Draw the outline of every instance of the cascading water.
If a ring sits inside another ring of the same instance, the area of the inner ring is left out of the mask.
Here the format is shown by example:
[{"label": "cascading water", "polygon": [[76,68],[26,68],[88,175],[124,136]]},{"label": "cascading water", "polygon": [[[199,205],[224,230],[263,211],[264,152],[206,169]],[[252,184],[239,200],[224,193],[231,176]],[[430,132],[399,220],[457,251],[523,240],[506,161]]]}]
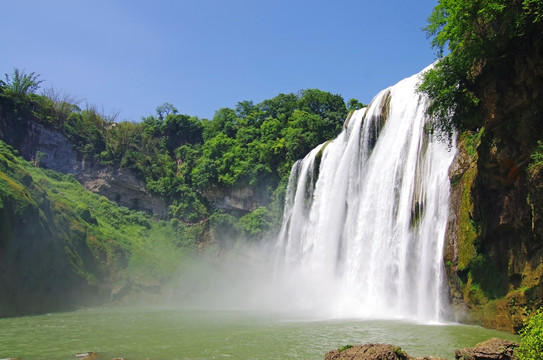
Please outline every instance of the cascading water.
[{"label": "cascading water", "polygon": [[355,112],[337,138],[316,148],[293,166],[287,191],[282,228],[276,245],[277,267],[282,274],[298,282],[291,296],[308,308],[317,308],[337,316],[362,316],[376,318],[405,318],[426,322],[439,321],[446,309],[443,256],[443,249],[448,213],[450,183],[448,169],[454,156],[454,149],[424,132],[426,99],[414,90],[421,77],[417,74],[378,94],[368,107]]}]

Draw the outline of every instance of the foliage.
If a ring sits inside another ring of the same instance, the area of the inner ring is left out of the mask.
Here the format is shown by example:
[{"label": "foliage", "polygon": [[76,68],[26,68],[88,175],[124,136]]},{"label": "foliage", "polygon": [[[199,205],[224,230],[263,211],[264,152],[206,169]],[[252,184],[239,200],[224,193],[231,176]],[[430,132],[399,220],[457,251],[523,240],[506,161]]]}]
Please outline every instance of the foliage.
[{"label": "foliage", "polygon": [[270,230],[271,226],[270,218],[268,210],[264,207],[260,207],[252,212],[240,218],[237,227],[242,236],[251,239],[262,239],[266,234]]},{"label": "foliage", "polygon": [[[5,241],[12,238],[13,242],[4,244],[6,246],[17,246],[25,238],[37,238],[44,243],[61,241],[68,257],[72,262],[72,266],[77,273],[89,281],[107,281],[108,274],[136,281],[166,281],[172,274],[189,249],[195,245],[201,238],[190,234],[185,227],[163,222],[156,222],[147,214],[130,210],[119,206],[103,197],[86,190],[72,175],[66,175],[38,168],[14,154],[12,148],[0,140],[0,215],[0,237]],[[6,215],[16,217],[24,222],[6,219]],[[19,224],[24,224],[24,228],[19,228]]]},{"label": "foliage", "polygon": [[348,112],[349,112],[367,107],[368,106],[355,99],[354,97],[347,102],[347,108]]},{"label": "foliage", "polygon": [[526,320],[524,328],[520,332],[521,339],[519,347],[516,354],[519,360],[543,360],[543,310],[539,309]]},{"label": "foliage", "polygon": [[480,288],[487,299],[496,299],[502,297],[506,294],[506,288],[503,282],[499,271],[494,263],[487,254],[479,253],[473,260],[470,265],[470,275],[475,283],[480,284]]},{"label": "foliage", "polygon": [[92,158],[96,154],[98,154],[106,150],[106,145],[104,135],[104,131],[106,124],[102,117],[97,113],[95,109],[90,108],[85,110],[71,113],[63,124],[64,132],[72,141],[75,147],[83,156]]},{"label": "foliage", "polygon": [[543,143],[540,139],[537,143],[537,146],[534,150],[530,156],[531,160],[531,161],[528,167],[528,170],[532,170],[540,167],[543,166]]},{"label": "foliage", "polygon": [[39,79],[40,75],[33,72],[26,74],[25,72],[15,68],[13,71],[12,75],[5,74],[5,78],[6,80],[5,84],[6,88],[16,93],[25,95],[30,93],[34,93],[39,87],[39,85],[44,81]]},{"label": "foliage", "polygon": [[174,115],[178,113],[178,111],[174,106],[173,104],[167,102],[157,106],[156,111],[157,115],[160,120],[164,120],[164,118],[171,114]]},{"label": "foliage", "polygon": [[[236,215],[235,236],[259,238],[280,216],[282,197],[290,169],[293,163],[319,144],[335,137],[341,131],[348,108],[341,96],[315,89],[302,90],[297,94],[281,94],[256,104],[251,101],[240,101],[234,109],[226,108],[219,109],[211,120],[180,114],[173,104],[165,103],[156,107],[156,114],[143,117],[140,122],[115,121],[88,105],[80,109],[78,100],[50,89],[42,95],[17,93],[3,82],[0,86],[0,113],[8,122],[8,128],[16,128],[21,139],[29,121],[38,121],[46,127],[55,128],[64,134],[81,157],[92,162],[130,169],[144,181],[149,191],[166,199],[170,205],[169,216],[190,224],[195,224],[209,217],[215,211],[204,195],[212,191],[251,186],[263,192],[261,197],[274,213],[265,212],[260,208],[236,224],[240,215]],[[35,74],[25,75],[17,72],[18,77],[39,83]],[[350,99],[349,108],[363,106],[357,99]]]},{"label": "foliage", "polygon": [[[454,128],[471,129],[481,126],[476,110],[479,100],[474,93],[474,86],[477,76],[485,69],[495,68],[512,55],[512,44],[522,37],[537,30],[542,18],[543,3],[539,0],[515,0],[506,2],[502,0],[483,0],[479,1],[463,0],[440,0],[428,19],[429,23],[425,29],[429,37],[433,37],[432,44],[440,58],[433,68],[425,73],[420,89],[430,97],[431,103],[428,111],[434,120],[432,129],[450,136]],[[446,49],[449,53],[443,58]]]},{"label": "foliage", "polygon": [[227,213],[221,210],[220,210],[213,213],[210,217],[210,222],[212,231],[215,239],[217,243],[221,248],[225,248],[229,246],[238,236],[238,232],[236,228],[237,218],[233,215]]},{"label": "foliage", "polygon": [[399,358],[406,359],[408,358],[407,354],[399,347],[394,346],[392,350],[393,350],[394,354],[398,356]]},{"label": "foliage", "polygon": [[462,180],[461,206],[458,217],[459,226],[458,241],[458,270],[462,271],[468,268],[472,260],[476,257],[477,253],[476,242],[478,239],[479,230],[476,223],[473,220],[473,207],[474,209],[473,199],[471,195],[471,190],[477,174],[477,170],[475,165],[472,165],[465,173]]},{"label": "foliage", "polygon": [[338,352],[340,353],[344,351],[353,347],[353,345],[343,345],[345,346],[340,346],[342,347],[338,348]]}]

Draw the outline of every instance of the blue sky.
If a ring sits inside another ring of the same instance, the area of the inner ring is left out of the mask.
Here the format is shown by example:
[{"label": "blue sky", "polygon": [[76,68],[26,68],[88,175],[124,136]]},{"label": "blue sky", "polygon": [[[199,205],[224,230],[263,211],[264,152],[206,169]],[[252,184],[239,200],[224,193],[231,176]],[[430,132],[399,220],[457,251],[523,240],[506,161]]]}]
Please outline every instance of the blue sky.
[{"label": "blue sky", "polygon": [[421,30],[438,0],[325,0],[304,1],[297,0],[0,0],[0,74],[2,79],[15,68],[40,74],[43,80],[42,89],[52,87],[57,91],[80,99],[83,106],[87,103],[95,105],[107,115],[118,112],[118,120],[139,121],[142,116],[154,114],[157,106],[165,102],[173,103],[180,113],[209,118],[221,107],[234,108],[239,101],[251,100],[257,103],[281,93],[297,92],[302,89],[316,88],[367,103],[381,90],[421,70],[436,59],[425,33]]}]

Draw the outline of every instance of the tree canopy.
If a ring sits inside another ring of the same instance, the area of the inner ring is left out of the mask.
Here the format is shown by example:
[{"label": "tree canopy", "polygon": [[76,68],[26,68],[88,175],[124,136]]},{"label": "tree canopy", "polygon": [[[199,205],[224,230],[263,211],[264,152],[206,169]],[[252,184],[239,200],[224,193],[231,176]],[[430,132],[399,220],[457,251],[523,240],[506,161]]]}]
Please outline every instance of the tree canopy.
[{"label": "tree canopy", "polygon": [[474,84],[477,77],[483,70],[495,68],[509,56],[514,55],[514,44],[521,38],[527,38],[541,31],[541,22],[543,14],[543,0],[440,0],[430,16],[425,29],[440,59],[425,75],[420,90],[429,95],[432,102],[428,112],[435,119],[433,128],[450,135],[454,127],[467,128],[481,126],[474,110],[480,101],[474,93]]},{"label": "tree canopy", "polygon": [[[282,201],[282,196],[292,164],[319,144],[335,137],[341,130],[347,114],[347,105],[341,96],[316,89],[306,89],[297,93],[281,94],[258,103],[246,100],[238,103],[235,108],[224,108],[217,110],[213,118],[209,120],[183,114],[172,104],[166,102],[156,107],[156,113],[142,118],[140,122],[115,121],[100,113],[93,106],[79,107],[78,103],[51,90],[40,95],[34,93],[40,83],[39,76],[33,73],[27,75],[17,70],[0,85],[0,115],[20,127],[23,134],[25,121],[32,120],[57,129],[66,135],[76,150],[86,159],[106,165],[112,165],[131,169],[144,181],[148,190],[167,199],[171,203],[169,216],[190,223],[195,223],[210,217],[213,211],[204,194],[209,191],[255,185],[269,201]],[[260,209],[258,213],[246,218],[236,229],[239,234],[263,235],[258,229],[269,226],[267,218],[273,215]],[[350,110],[365,106],[354,98],[348,104]],[[25,90],[16,93],[13,87],[20,82],[27,84]]]}]

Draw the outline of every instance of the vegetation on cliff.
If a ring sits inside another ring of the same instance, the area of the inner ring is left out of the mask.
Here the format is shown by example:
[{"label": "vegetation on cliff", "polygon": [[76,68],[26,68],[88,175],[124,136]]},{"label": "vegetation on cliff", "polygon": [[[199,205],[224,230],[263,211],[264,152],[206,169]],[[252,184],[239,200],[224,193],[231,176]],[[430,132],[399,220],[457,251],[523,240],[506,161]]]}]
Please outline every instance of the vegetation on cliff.
[{"label": "vegetation on cliff", "polygon": [[[249,186],[264,191],[262,205],[267,206],[274,201],[280,204],[284,185],[293,162],[302,157],[315,146],[336,136],[340,131],[348,109],[341,96],[315,89],[302,90],[297,94],[282,94],[257,104],[250,101],[239,102],[235,109],[225,108],[219,109],[211,120],[180,114],[173,104],[166,103],[157,107],[156,114],[145,117],[138,123],[114,121],[115,117],[103,116],[93,107],[80,108],[79,102],[50,90],[41,95],[34,93],[39,83],[35,74],[26,75],[15,70],[13,77],[6,75],[7,82],[0,83],[0,112],[4,126],[13,128],[13,134],[3,134],[16,146],[29,121],[38,121],[47,127],[57,129],[67,136],[82,158],[102,164],[132,169],[145,182],[148,190],[170,201],[170,217],[189,223],[196,223],[209,217],[215,210],[204,194],[219,189],[243,188]],[[14,79],[26,79],[35,85],[24,91],[18,91]],[[268,222],[280,216],[281,204],[270,207],[278,210],[268,215]],[[352,98],[348,104],[351,109],[363,105]],[[244,214],[231,214],[237,217]]]},{"label": "vegetation on cliff", "polygon": [[457,130],[462,170],[453,179],[453,188],[460,186],[462,191],[457,191],[456,222],[452,241],[457,247],[454,253],[449,251],[446,260],[453,298],[460,293],[460,301],[466,305],[473,318],[487,326],[512,331],[520,329],[526,312],[543,305],[543,233],[541,229],[543,215],[541,147],[543,128],[539,119],[543,113],[542,101],[543,65],[543,0],[517,0],[506,2],[499,0],[476,1],[456,0],[440,0],[430,17],[426,30],[440,58],[432,69],[426,73],[419,89],[428,95],[431,101],[429,112],[433,122],[430,130],[450,141]]},{"label": "vegetation on cliff", "polygon": [[83,188],[72,175],[41,169],[17,156],[17,151],[0,140],[0,289],[0,316],[58,310],[77,305],[86,305],[107,300],[115,299],[116,294],[160,288],[176,273],[192,249],[196,249],[198,236],[195,232],[205,230],[194,226],[189,228],[176,220],[155,222],[149,215],[124,208],[103,197],[92,193]]},{"label": "vegetation on cliff", "polygon": [[[314,89],[303,90],[296,94],[282,94],[258,104],[248,101],[239,102],[235,109],[219,109],[211,120],[180,114],[172,104],[166,103],[157,107],[155,115],[145,117],[138,123],[116,121],[115,116],[105,116],[89,105],[81,108],[78,100],[49,90],[40,95],[36,93],[41,81],[35,73],[26,74],[17,69],[0,82],[0,135],[9,145],[0,140],[0,279],[2,315],[58,310],[70,305],[119,298],[126,293],[142,290],[155,291],[167,283],[187,254],[204,243],[209,247],[213,243],[220,248],[230,248],[233,239],[248,240],[262,239],[280,218],[284,189],[291,165],[318,144],[336,136],[342,128],[348,109],[342,97]],[[85,190],[71,174],[63,174],[40,168],[42,160],[49,155],[40,150],[25,162],[17,151],[33,121],[63,134],[84,162],[129,169],[145,181],[147,190],[167,200],[170,206],[168,221],[158,221],[151,215],[121,207],[109,200]],[[232,211],[215,206],[208,194],[227,190],[249,188],[261,192],[260,203],[252,208]],[[355,99],[350,99],[349,109],[364,106]],[[42,263],[35,260],[40,255],[49,260]]]},{"label": "vegetation on cliff", "polygon": [[517,355],[520,360],[539,360],[543,359],[543,310],[539,310],[528,319],[524,328],[520,331],[521,339],[520,345],[517,351]]},{"label": "vegetation on cliff", "polygon": [[[314,89],[303,90],[296,94],[282,94],[258,104],[248,101],[239,102],[235,109],[225,108],[218,110],[211,120],[180,114],[173,104],[166,103],[157,107],[156,114],[144,117],[140,123],[114,122],[115,118],[102,115],[93,107],[80,108],[78,101],[49,89],[42,96],[35,93],[39,84],[38,76],[33,73],[27,75],[15,69],[13,76],[6,75],[6,82],[0,83],[0,117],[3,124],[2,137],[17,147],[30,121],[34,121],[58,130],[66,136],[83,159],[101,164],[130,169],[145,181],[147,190],[167,200],[170,205],[169,218],[178,220],[185,224],[198,226],[200,222],[209,220],[217,237],[262,238],[272,224],[280,221],[284,188],[292,163],[317,145],[337,135],[347,114],[347,106],[341,96]],[[233,212],[217,209],[207,194],[245,187],[257,188],[261,205],[241,212]],[[363,105],[352,98],[348,104],[351,109]],[[33,159],[37,163],[47,154],[39,153]],[[23,92],[17,83],[27,83]]]},{"label": "vegetation on cliff", "polygon": [[540,31],[543,18],[543,2],[538,0],[516,0],[512,1],[494,0],[477,1],[463,0],[440,0],[428,19],[429,23],[425,29],[429,37],[432,37],[432,44],[441,58],[432,69],[426,72],[421,88],[433,100],[428,112],[434,119],[434,128],[451,136],[454,128],[461,129],[472,129],[483,126],[483,119],[476,110],[481,100],[476,88],[478,77],[483,71],[495,71],[500,68],[510,55],[514,57],[515,45],[529,40]]}]

